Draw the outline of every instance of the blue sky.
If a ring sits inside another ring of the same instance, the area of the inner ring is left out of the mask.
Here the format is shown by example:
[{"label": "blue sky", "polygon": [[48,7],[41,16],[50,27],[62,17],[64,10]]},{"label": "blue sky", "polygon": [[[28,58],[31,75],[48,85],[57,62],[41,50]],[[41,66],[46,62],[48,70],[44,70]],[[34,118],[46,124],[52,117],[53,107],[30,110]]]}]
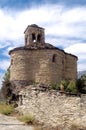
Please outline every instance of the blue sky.
[{"label": "blue sky", "polygon": [[86,70],[86,0],[38,0],[0,0],[0,84],[1,84],[3,76],[7,68],[9,67],[10,63],[10,58],[8,54],[9,50],[19,46],[23,46],[24,44],[24,35],[23,33],[27,26],[28,25],[32,24],[36,24],[44,28],[45,28],[46,42],[50,43],[55,46],[59,47],[65,50],[66,52],[71,53],[77,56],[78,56],[78,71]]}]

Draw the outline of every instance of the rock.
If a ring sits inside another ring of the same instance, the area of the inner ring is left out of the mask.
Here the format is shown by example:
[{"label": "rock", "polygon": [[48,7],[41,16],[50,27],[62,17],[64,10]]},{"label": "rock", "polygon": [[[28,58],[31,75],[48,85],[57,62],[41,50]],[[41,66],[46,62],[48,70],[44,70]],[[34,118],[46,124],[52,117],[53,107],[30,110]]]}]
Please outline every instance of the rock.
[{"label": "rock", "polygon": [[[41,124],[45,124],[45,126],[52,126],[52,128],[58,128],[58,130],[73,130],[74,126],[78,127],[77,128],[76,130],[86,130],[85,127],[86,129],[86,95],[76,96],[73,95],[69,96],[64,93],[62,94],[57,91],[49,90],[44,91],[42,90],[46,88],[45,86],[43,89],[42,85],[40,89],[35,86],[32,86],[30,90],[28,89],[29,87],[26,89],[21,90],[20,95],[21,93],[22,98],[18,101],[21,102],[22,99],[22,104],[20,102],[19,104],[17,109],[21,112],[24,113],[29,113],[35,117]],[[79,129],[80,128],[82,129]]]}]

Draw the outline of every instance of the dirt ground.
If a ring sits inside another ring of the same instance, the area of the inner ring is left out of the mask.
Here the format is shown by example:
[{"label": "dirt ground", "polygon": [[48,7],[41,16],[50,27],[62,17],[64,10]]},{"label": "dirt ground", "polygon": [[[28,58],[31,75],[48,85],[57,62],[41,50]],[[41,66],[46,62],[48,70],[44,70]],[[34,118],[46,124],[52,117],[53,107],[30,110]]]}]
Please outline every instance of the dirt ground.
[{"label": "dirt ground", "polygon": [[34,130],[33,126],[29,126],[25,125],[21,122],[16,119],[16,117],[7,116],[0,114],[0,130]]}]

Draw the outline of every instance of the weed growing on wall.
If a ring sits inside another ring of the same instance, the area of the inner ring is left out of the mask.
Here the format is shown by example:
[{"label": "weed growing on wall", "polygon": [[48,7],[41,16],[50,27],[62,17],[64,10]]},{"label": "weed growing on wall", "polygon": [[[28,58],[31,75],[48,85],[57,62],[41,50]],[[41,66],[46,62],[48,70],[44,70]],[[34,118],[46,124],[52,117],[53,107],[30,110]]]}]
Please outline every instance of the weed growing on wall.
[{"label": "weed growing on wall", "polygon": [[34,119],[32,115],[28,114],[24,114],[26,115],[20,115],[22,116],[18,117],[18,119],[26,124],[33,124]]},{"label": "weed growing on wall", "polygon": [[14,107],[12,105],[8,105],[4,103],[1,103],[0,106],[0,113],[5,115],[9,115],[14,112]]}]

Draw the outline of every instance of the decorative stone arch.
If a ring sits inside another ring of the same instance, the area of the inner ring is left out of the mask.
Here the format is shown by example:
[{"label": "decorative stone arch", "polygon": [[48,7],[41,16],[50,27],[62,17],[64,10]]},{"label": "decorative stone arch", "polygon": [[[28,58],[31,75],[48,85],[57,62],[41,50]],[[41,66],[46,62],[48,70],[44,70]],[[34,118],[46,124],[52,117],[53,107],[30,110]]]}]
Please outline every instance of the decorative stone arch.
[{"label": "decorative stone arch", "polygon": [[36,42],[36,37],[35,33],[32,33],[32,42]]}]

